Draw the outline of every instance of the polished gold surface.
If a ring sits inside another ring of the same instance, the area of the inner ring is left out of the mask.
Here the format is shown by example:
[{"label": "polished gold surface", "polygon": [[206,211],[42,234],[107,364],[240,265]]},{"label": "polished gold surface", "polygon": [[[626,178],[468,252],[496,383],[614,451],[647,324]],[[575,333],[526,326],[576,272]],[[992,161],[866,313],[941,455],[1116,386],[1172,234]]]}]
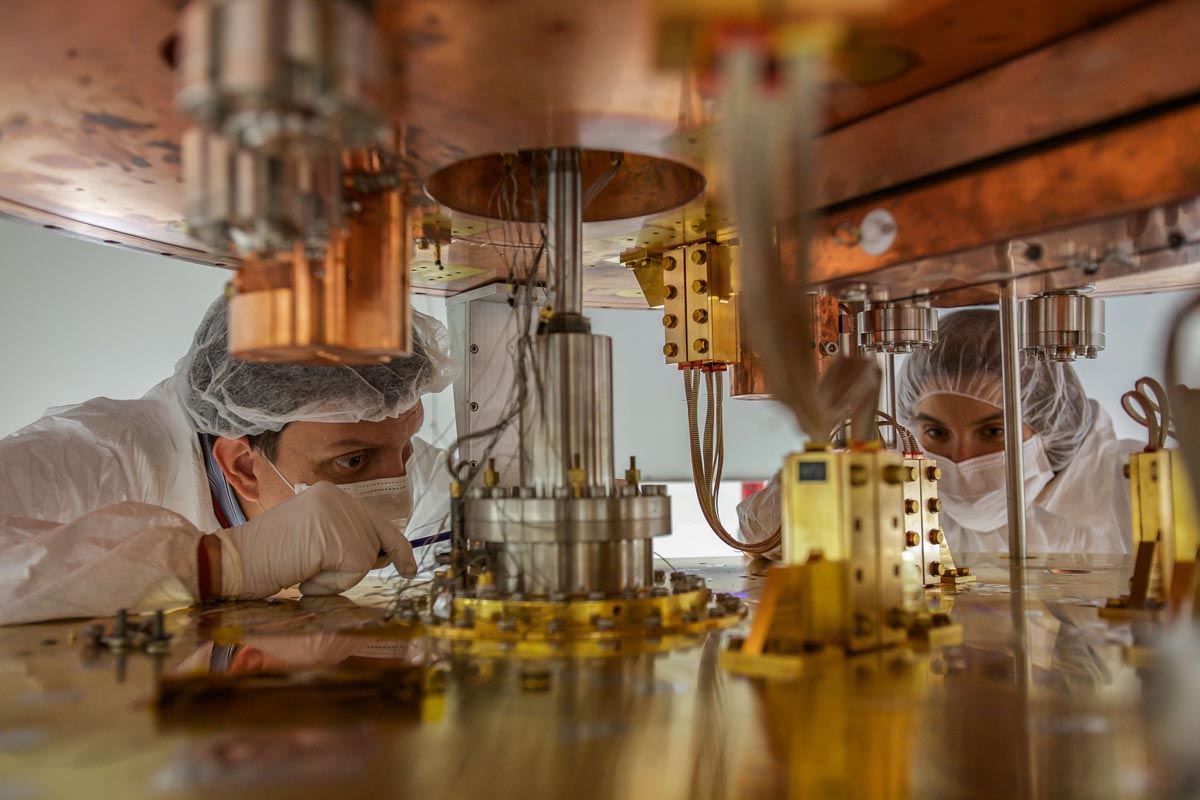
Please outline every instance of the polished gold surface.
[{"label": "polished gold surface", "polygon": [[[129,653],[120,669],[112,655],[85,650],[78,622],[0,628],[0,769],[6,791],[19,797],[328,797],[332,795],[461,797],[688,798],[836,797],[991,798],[1161,797],[1168,792],[1174,773],[1149,738],[1154,726],[1142,697],[1151,690],[1155,671],[1136,669],[1124,660],[1131,627],[1097,621],[1093,607],[1118,590],[1131,568],[1130,559],[1062,555],[1030,559],[1021,569],[1025,588],[1013,592],[1007,559],[979,554],[964,561],[980,577],[978,586],[948,598],[932,589],[927,598],[963,625],[963,645],[928,654],[901,651],[834,660],[790,681],[755,681],[734,677],[718,668],[719,634],[694,636],[687,647],[660,654],[540,662],[462,654],[382,622],[393,592],[370,581],[347,596],[203,607],[167,615],[173,646],[160,660]],[[156,710],[156,674],[213,676],[222,664],[229,674],[328,674],[375,669],[393,675],[408,664],[433,674],[419,704],[377,701],[340,707],[311,692],[296,692],[285,710],[264,713],[238,701],[176,706],[168,716]],[[715,590],[744,594],[755,604],[763,582],[757,562],[727,559],[674,564],[704,575]]]}]

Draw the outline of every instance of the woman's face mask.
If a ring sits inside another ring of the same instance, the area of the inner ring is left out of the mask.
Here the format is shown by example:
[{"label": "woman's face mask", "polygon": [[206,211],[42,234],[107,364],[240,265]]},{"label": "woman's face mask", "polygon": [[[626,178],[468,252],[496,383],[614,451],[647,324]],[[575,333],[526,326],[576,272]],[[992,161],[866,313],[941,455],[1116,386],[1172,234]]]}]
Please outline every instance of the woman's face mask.
[{"label": "woman's face mask", "polygon": [[[938,490],[947,514],[962,527],[977,531],[992,531],[1005,525],[1007,521],[1007,501],[1005,463],[1005,453],[997,452],[956,463],[945,457],[934,456],[942,472]],[[1030,505],[1054,476],[1040,435],[1034,434],[1022,446],[1026,505]]]},{"label": "woman's face mask", "polygon": [[[360,499],[363,504],[385,517],[402,530],[406,527],[411,514],[413,502],[411,489],[407,475],[395,477],[348,483],[336,484],[337,488]],[[292,484],[269,459],[265,459],[279,477],[296,495],[308,488],[309,484],[302,483]]]}]

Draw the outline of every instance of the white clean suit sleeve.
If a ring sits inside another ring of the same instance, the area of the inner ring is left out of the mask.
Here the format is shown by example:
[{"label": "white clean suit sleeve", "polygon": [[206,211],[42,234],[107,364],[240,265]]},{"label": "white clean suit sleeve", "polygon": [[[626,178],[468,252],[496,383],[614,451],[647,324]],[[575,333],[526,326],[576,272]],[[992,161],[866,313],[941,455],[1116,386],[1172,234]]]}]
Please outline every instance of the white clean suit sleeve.
[{"label": "white clean suit sleeve", "polygon": [[121,608],[141,610],[187,604],[198,599],[197,550],[202,533],[183,517],[164,508],[123,501],[63,523],[17,517],[0,518],[0,625],[68,618],[114,615]]},{"label": "white clean suit sleeve", "polygon": [[[737,510],[739,521],[739,539],[750,544],[766,540],[781,528],[782,520],[781,493],[779,476],[777,473],[764,488],[751,496],[738,505]],[[777,548],[763,555],[767,559],[778,560],[782,557],[781,549]]]}]

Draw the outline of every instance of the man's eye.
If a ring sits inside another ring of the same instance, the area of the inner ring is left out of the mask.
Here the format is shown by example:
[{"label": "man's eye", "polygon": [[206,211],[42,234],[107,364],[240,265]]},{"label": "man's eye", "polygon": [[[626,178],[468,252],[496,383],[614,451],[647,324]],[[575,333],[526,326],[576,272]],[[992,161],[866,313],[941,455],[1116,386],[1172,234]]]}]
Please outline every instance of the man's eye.
[{"label": "man's eye", "polygon": [[355,470],[361,467],[366,462],[367,458],[366,454],[355,454],[353,455],[345,456],[334,459],[334,464],[341,469],[350,470]]},{"label": "man's eye", "polygon": [[983,432],[986,438],[1001,439],[1004,435],[1004,430],[1003,426],[987,426]]},{"label": "man's eye", "polygon": [[922,429],[922,435],[930,439],[935,440],[943,439],[947,436],[947,432],[943,429],[938,427],[928,426]]}]

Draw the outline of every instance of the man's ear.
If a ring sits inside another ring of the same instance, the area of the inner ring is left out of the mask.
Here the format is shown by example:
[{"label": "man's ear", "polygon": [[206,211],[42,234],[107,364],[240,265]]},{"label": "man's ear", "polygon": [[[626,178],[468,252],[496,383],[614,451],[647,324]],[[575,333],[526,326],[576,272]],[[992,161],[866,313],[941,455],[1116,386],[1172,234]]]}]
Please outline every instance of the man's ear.
[{"label": "man's ear", "polygon": [[248,437],[232,438],[217,437],[213,447],[213,456],[229,484],[240,497],[251,502],[258,502],[260,489],[254,470],[256,456],[249,444]]}]

